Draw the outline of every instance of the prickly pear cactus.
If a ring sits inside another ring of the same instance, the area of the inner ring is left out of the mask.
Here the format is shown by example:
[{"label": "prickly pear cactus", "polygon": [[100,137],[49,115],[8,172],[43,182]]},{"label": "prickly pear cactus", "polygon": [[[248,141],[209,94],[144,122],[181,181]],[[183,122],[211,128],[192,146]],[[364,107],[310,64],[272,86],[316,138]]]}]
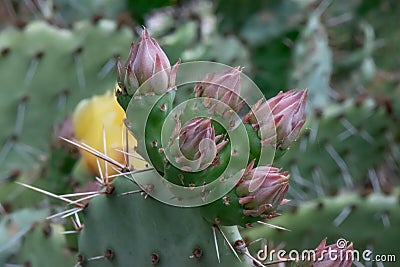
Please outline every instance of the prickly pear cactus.
[{"label": "prickly pear cactus", "polygon": [[33,224],[40,222],[48,216],[49,212],[47,209],[38,210],[36,209],[21,209],[10,214],[2,215],[0,222],[0,264],[3,266],[8,262],[12,256],[18,252],[22,245],[24,237],[28,234]]},{"label": "prickly pear cactus", "polygon": [[[317,8],[314,0],[297,3],[255,3],[222,1],[216,5],[220,13],[235,13],[222,18],[223,24],[232,22],[230,33],[237,31],[245,42],[231,35],[220,36],[212,4],[207,1],[197,2],[164,9],[149,16],[143,14],[146,25],[158,39],[160,46],[144,31],[138,44],[132,46],[127,62],[118,66],[117,98],[126,113],[125,123],[129,132],[121,131],[122,116],[118,116],[119,128],[93,127],[92,119],[81,129],[84,135],[68,136],[69,142],[81,149],[81,161],[69,151],[53,147],[55,142],[49,138],[55,124],[64,120],[81,98],[101,93],[116,86],[112,71],[116,54],[125,59],[133,34],[121,24],[95,18],[90,22],[80,22],[70,29],[63,29],[41,22],[32,22],[20,29],[4,29],[0,36],[0,77],[7,95],[0,104],[2,132],[0,136],[0,212],[9,211],[0,239],[6,244],[0,244],[1,264],[22,264],[34,266],[97,266],[161,266],[262,266],[272,264],[256,260],[257,248],[249,243],[263,237],[273,246],[299,249],[317,247],[316,251],[330,247],[322,238],[326,235],[330,243],[341,237],[355,242],[345,250],[368,248],[377,253],[392,253],[396,251],[397,195],[374,194],[367,196],[347,192],[362,189],[388,193],[394,185],[398,169],[386,175],[400,160],[397,97],[395,90],[389,91],[390,99],[350,99],[338,104],[331,101],[356,90],[370,90],[369,94],[380,94],[368,88],[361,88],[376,80],[375,51],[382,43],[375,39],[372,24],[363,23],[364,43],[349,54],[337,45],[335,33],[339,32],[335,23],[347,23],[348,16],[332,16],[330,1],[322,1]],[[266,100],[256,92],[240,67],[193,64],[183,63],[192,60],[209,60],[245,67],[263,87],[263,94],[271,96],[288,87],[307,87],[308,91],[291,90]],[[30,219],[40,215],[39,221],[51,211],[50,222],[31,225],[31,220],[19,225],[15,209],[33,204],[46,210],[43,214],[29,210]],[[293,214],[284,209],[286,195],[306,203],[293,201]],[[109,135],[122,135],[126,143],[123,148],[110,145],[115,138]],[[34,192],[28,193],[15,181],[58,200],[50,200]],[[119,13],[122,4],[114,5],[110,2],[105,14]],[[99,102],[93,106],[104,110],[93,117],[104,117],[108,110]],[[351,80],[341,72],[352,68],[358,65]],[[308,106],[308,122],[304,118],[304,108],[307,95],[311,100]],[[84,169],[97,177],[89,183]],[[77,248],[75,237],[79,239],[78,257],[69,248]],[[328,259],[313,266],[333,265]],[[348,12],[354,14],[355,4],[349,4]],[[67,23],[79,13],[67,14]],[[65,228],[71,234],[65,237],[60,234]],[[95,0],[81,6],[98,5]],[[331,82],[331,74],[342,77]],[[93,154],[90,161],[83,162],[88,154]],[[67,207],[58,205],[60,200],[68,203]],[[383,9],[391,4],[381,0]],[[55,1],[64,6],[73,2]],[[52,19],[52,11],[43,16]],[[282,226],[293,231],[284,233]],[[243,21],[243,14],[252,15]],[[171,67],[170,62],[182,61]],[[131,142],[130,134],[138,140]],[[265,228],[266,224],[279,230]],[[385,23],[379,34],[388,27]],[[348,261],[340,266],[351,266]],[[315,221],[324,222],[315,227]],[[300,141],[292,143],[300,135]]]},{"label": "prickly pear cactus", "polygon": [[[2,82],[2,96],[0,102],[0,110],[2,114],[0,123],[2,130],[0,134],[0,169],[1,177],[7,176],[11,172],[26,170],[37,164],[48,154],[49,148],[48,142],[55,124],[61,122],[73,109],[79,100],[95,93],[101,93],[113,86],[114,80],[112,73],[116,55],[125,55],[124,45],[132,40],[132,32],[126,28],[118,28],[115,22],[101,20],[94,24],[86,20],[76,24],[73,29],[60,29],[41,21],[34,21],[28,24],[22,29],[6,29],[0,33],[0,78]],[[97,46],[102,42],[102,47]]]},{"label": "prickly pear cactus", "polygon": [[[277,208],[288,201],[284,197],[288,190],[288,173],[270,165],[278,149],[277,156],[282,156],[297,137],[305,121],[306,90],[282,92],[266,101],[262,94],[242,72],[240,67],[234,68],[211,62],[181,64],[179,60],[172,68],[166,54],[144,28],[138,43],[132,44],[128,59],[124,66],[118,61],[117,99],[126,112],[125,125],[137,140],[136,155],[129,153],[129,149],[121,152],[126,156],[123,164],[108,156],[106,150],[108,143],[103,129],[104,152],[78,141],[66,140],[82,150],[99,158],[97,184],[92,191],[58,195],[27,184],[19,183],[24,186],[67,202],[72,208],[56,213],[48,218],[71,217],[79,237],[79,253],[77,266],[125,266],[134,260],[141,266],[169,266],[173,265],[192,266],[244,266],[263,265],[248,252],[245,241],[240,236],[238,226],[250,226],[278,216]],[[130,164],[129,157],[149,162],[149,167],[141,170]],[[106,168],[102,170],[100,160],[111,164],[116,174],[110,176]],[[84,228],[78,213],[82,214]],[[110,218],[122,218],[111,222]],[[74,114],[74,117],[87,117]]]},{"label": "prickly pear cactus", "polygon": [[328,44],[328,37],[324,26],[320,21],[321,11],[317,9],[317,10],[310,14],[307,24],[302,31],[294,49],[293,61],[294,65],[291,74],[291,78],[290,87],[299,88],[308,88],[310,101],[309,109],[314,108],[324,108],[329,102],[329,89],[330,91],[329,83],[332,70],[332,53]]},{"label": "prickly pear cactus", "polygon": [[63,267],[72,266],[75,264],[75,252],[70,249],[67,245],[68,245],[64,232],[63,225],[51,223],[48,221],[43,223],[37,224],[32,227],[24,238],[22,245],[18,252],[9,263],[19,264],[23,264],[27,266],[59,266]]},{"label": "prickly pear cactus", "polygon": [[[168,59],[155,40],[144,30],[138,43],[131,47],[131,52],[125,65],[118,64],[119,75],[117,91],[117,98],[127,114],[126,125],[138,141],[137,152],[153,167],[131,172],[128,180],[117,179],[105,185],[107,193],[92,200],[89,206],[82,208],[85,225],[79,237],[80,250],[79,263],[83,266],[123,266],[134,259],[142,266],[167,266],[173,265],[192,266],[242,266],[261,263],[249,254],[238,232],[237,225],[246,226],[277,216],[276,210],[279,205],[287,202],[284,198],[288,188],[288,174],[270,166],[261,166],[273,160],[275,149],[285,151],[296,138],[304,122],[306,91],[281,93],[269,100],[257,99],[240,114],[245,105],[240,95],[242,90],[250,95],[252,87],[240,81],[244,78],[240,68],[231,68],[213,63],[175,64],[172,68]],[[182,93],[189,97],[182,102],[174,102],[175,96]],[[109,223],[109,217],[126,219],[117,224]],[[239,138],[247,138],[248,132],[256,139],[246,143]],[[161,220],[172,222],[165,225]],[[178,239],[180,244],[171,244]],[[209,73],[213,69],[220,70]],[[92,243],[96,235],[97,241]]]},{"label": "prickly pear cactus", "polygon": [[[39,203],[47,198],[42,195],[39,195],[31,191],[21,190],[22,188],[15,182],[29,182],[33,185],[52,192],[56,194],[62,194],[73,190],[74,184],[79,181],[73,178],[71,174],[79,157],[79,151],[74,147],[63,144],[63,141],[54,136],[49,144],[50,150],[47,159],[42,163],[40,167],[25,173],[17,173],[14,178],[7,182],[4,182],[0,188],[0,203],[7,205],[13,210],[29,206],[33,203]],[[73,127],[71,126],[68,119],[62,124],[68,128]],[[51,204],[58,204],[58,203],[49,198]],[[61,131],[57,131],[52,134],[58,134],[62,135]]]},{"label": "prickly pear cactus", "polygon": [[[163,204],[149,197],[146,198],[139,193],[128,195],[123,195],[124,193],[140,190],[140,188],[127,179],[119,179],[113,183],[115,190],[112,194],[95,198],[83,212],[85,226],[80,235],[79,242],[79,258],[82,266],[128,266],[133,263],[138,266],[248,266],[250,261],[241,255],[237,259],[219,231],[223,231],[228,241],[232,243],[241,239],[237,227],[226,227],[216,228],[202,219],[199,209],[184,209]],[[219,257],[216,256],[215,241],[219,244]]]}]

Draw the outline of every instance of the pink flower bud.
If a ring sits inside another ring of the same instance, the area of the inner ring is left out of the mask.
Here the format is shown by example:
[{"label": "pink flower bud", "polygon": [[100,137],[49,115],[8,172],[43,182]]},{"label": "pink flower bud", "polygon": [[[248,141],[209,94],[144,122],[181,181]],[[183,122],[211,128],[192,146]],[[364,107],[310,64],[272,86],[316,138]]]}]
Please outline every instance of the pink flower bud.
[{"label": "pink flower bud", "polygon": [[288,190],[288,184],[289,176],[287,172],[280,172],[280,169],[270,166],[261,166],[254,168],[254,159],[244,171],[243,175],[239,181],[236,188],[236,194],[240,197],[239,202],[244,208],[243,213],[247,216],[259,217],[257,216],[268,218],[274,215],[277,207],[281,204],[287,202],[284,197]]},{"label": "pink flower bud", "polygon": [[315,250],[315,258],[310,260],[314,262],[312,263],[312,267],[351,267],[353,260],[354,255],[353,250],[353,245],[351,242],[347,247],[347,244],[333,244],[326,247],[326,238],[321,241],[321,242]]},{"label": "pink flower bud", "polygon": [[144,91],[146,93],[162,94],[175,86],[175,82],[176,74],[180,61],[177,62],[174,67],[171,68],[168,58],[155,39],[150,37],[147,30],[143,29],[141,36],[137,43],[132,43],[127,62],[125,64],[125,72],[123,76],[123,70],[119,61],[117,65],[119,76],[119,84],[125,86],[126,90],[131,94],[144,83],[151,78]]},{"label": "pink flower bud", "polygon": [[215,131],[211,124],[211,119],[205,118],[197,118],[189,121],[182,127],[178,119],[176,125],[176,126],[169,145],[171,149],[172,154],[175,158],[176,163],[183,164],[183,170],[192,171],[202,169],[205,164],[211,164],[219,151],[226,145],[227,141],[225,139],[217,144],[220,139],[220,136],[215,136]]},{"label": "pink flower bud", "polygon": [[215,73],[209,74],[205,77],[203,81],[197,84],[194,89],[196,97],[205,97],[210,99],[204,101],[204,105],[210,109],[210,113],[218,113],[223,114],[226,109],[221,105],[216,104],[212,99],[220,101],[229,106],[234,110],[239,111],[242,107],[245,102],[240,100],[240,86],[241,84],[240,79],[241,71],[240,67],[235,67],[219,73]]},{"label": "pink flower bud", "polygon": [[185,157],[192,160],[200,158],[200,153],[199,148],[200,142],[204,139],[209,139],[215,142],[215,134],[214,130],[211,126],[211,119],[197,118],[186,123],[180,132],[179,137],[179,142],[181,151]]},{"label": "pink flower bud", "polygon": [[275,97],[263,102],[261,100],[254,105],[249,113],[245,115],[244,120],[246,122],[254,125],[260,129],[260,134],[265,136],[263,145],[272,142],[275,136],[272,133],[275,128],[276,132],[276,148],[287,148],[292,142],[296,140],[299,135],[301,129],[305,122],[305,108],[307,96],[307,90],[296,92],[296,90],[290,90],[290,91],[278,93]]}]

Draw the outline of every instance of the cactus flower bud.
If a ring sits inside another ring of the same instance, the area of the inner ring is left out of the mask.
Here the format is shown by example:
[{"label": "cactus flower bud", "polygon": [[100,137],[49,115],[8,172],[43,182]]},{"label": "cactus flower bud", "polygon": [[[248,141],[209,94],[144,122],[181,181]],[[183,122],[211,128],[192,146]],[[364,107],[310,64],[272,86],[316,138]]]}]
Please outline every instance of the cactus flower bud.
[{"label": "cactus flower bud", "polygon": [[353,245],[351,242],[347,247],[347,244],[342,244],[338,243],[326,246],[326,238],[321,241],[321,242],[315,250],[315,259],[312,259],[313,263],[312,264],[313,267],[351,267],[353,260],[354,256],[353,249]]},{"label": "cactus flower bud", "polygon": [[245,102],[240,100],[240,79],[241,71],[240,67],[236,67],[219,73],[215,73],[209,74],[205,77],[203,81],[197,84],[194,89],[196,97],[204,97],[209,98],[204,101],[204,105],[209,108],[210,113],[218,113],[222,115],[224,114],[225,110],[223,106],[213,103],[211,99],[218,100],[231,107],[235,111],[239,111]]},{"label": "cactus flower bud", "polygon": [[[287,202],[284,197],[288,190],[288,186],[289,176],[287,172],[280,172],[280,169],[270,166],[260,166],[253,168],[255,160],[253,160],[245,170],[236,187],[236,193],[239,197],[239,202],[244,208],[243,213],[247,216],[268,218],[275,213],[275,211],[280,204]],[[255,190],[251,190],[254,183],[259,185]]]},{"label": "cactus flower bud", "polygon": [[128,93],[132,95],[141,85],[151,78],[144,91],[145,93],[162,95],[162,94],[175,86],[175,80],[177,71],[180,61],[179,61],[171,68],[168,58],[155,39],[151,38],[147,30],[143,29],[140,39],[137,43],[132,43],[128,59],[125,64],[124,71],[120,62],[117,62],[119,81],[119,85],[125,88]]},{"label": "cactus flower bud", "polygon": [[281,172],[280,169],[270,166],[260,166],[253,168],[256,160],[253,160],[246,168],[239,173],[240,177],[234,188],[219,201],[216,201],[207,205],[202,208],[202,213],[205,219],[212,223],[229,226],[234,225],[248,226],[257,221],[269,219],[280,215],[276,213],[277,207],[290,201],[284,198],[288,190],[288,184],[289,176],[287,172]]},{"label": "cactus flower bud", "polygon": [[214,141],[215,137],[215,133],[213,128],[211,126],[211,119],[206,119],[198,118],[190,121],[181,129],[179,141],[181,151],[185,157],[192,160],[197,159],[201,156],[201,152],[199,149],[200,143],[202,140],[209,139]]},{"label": "cactus flower bud", "polygon": [[[292,142],[296,140],[299,135],[301,129],[305,122],[305,107],[307,96],[307,90],[296,92],[296,90],[291,90],[286,92],[280,92],[274,97],[264,102],[260,101],[253,106],[251,111],[244,117],[244,121],[248,123],[252,123],[260,129],[260,134],[266,136],[263,145],[269,144],[274,139],[272,133],[274,127],[275,125],[276,133],[276,147],[286,149]],[[274,122],[274,126],[273,126],[272,122]]]},{"label": "cactus flower bud", "polygon": [[217,143],[221,138],[221,136],[215,136],[215,131],[211,124],[211,119],[205,118],[198,118],[188,121],[182,128],[178,122],[173,136],[170,141],[171,154],[175,157],[175,162],[183,165],[181,169],[188,171],[193,171],[202,169],[212,163],[218,152],[226,145],[227,141],[224,141]]}]

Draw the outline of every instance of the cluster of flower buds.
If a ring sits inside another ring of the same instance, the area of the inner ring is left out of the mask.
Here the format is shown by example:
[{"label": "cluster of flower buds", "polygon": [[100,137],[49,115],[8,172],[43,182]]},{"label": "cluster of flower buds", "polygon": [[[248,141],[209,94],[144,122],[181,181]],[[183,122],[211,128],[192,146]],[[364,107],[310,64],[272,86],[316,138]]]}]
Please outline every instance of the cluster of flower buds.
[{"label": "cluster of flower buds", "polygon": [[[168,144],[169,155],[161,165],[164,169],[164,177],[173,181],[178,176],[182,177],[181,184],[187,184],[204,185],[210,183],[209,176],[217,180],[220,170],[229,159],[230,153],[225,153],[228,142],[225,138],[226,131],[213,127],[211,118],[199,117],[186,121],[185,125],[176,114],[174,130]],[[271,166],[255,166],[259,155],[256,148],[252,152],[255,159],[248,164],[248,155],[243,159],[249,166],[237,174],[241,176],[236,185],[221,201],[216,201],[205,206],[205,217],[211,221],[227,225],[246,225],[252,222],[277,216],[276,211],[279,205],[289,202],[285,198],[288,188],[289,174]],[[261,100],[251,107],[251,111],[241,119],[250,131],[252,127],[258,131],[260,141],[262,146],[273,146],[277,148],[286,149],[298,136],[305,121],[305,107],[307,95],[307,90],[298,91],[292,90],[286,92],[281,92],[269,100]],[[144,29],[139,41],[132,45],[129,57],[123,69],[119,63],[119,87],[131,95],[139,88],[144,95],[161,95],[175,87],[175,81],[180,61],[171,68],[169,60],[156,41],[149,36],[148,32]],[[226,118],[233,114],[241,116],[240,112],[245,103],[240,95],[242,70],[239,66],[217,73],[209,74],[194,87],[195,96],[200,99],[211,116],[216,115]],[[206,172],[200,173],[196,172],[207,168]],[[158,151],[168,152],[162,148]]]},{"label": "cluster of flower buds", "polygon": [[305,108],[307,96],[307,90],[296,91],[295,89],[289,91],[280,93],[266,101],[261,100],[254,105],[249,113],[244,117],[244,121],[252,124],[257,129],[259,129],[260,133],[263,136],[262,141],[263,146],[268,145],[275,140],[275,144],[276,148],[286,149],[292,142],[296,140],[299,135],[301,129],[305,122]]},{"label": "cluster of flower buds", "polygon": [[147,30],[143,29],[142,33],[138,42],[132,43],[129,55],[124,67],[123,68],[119,60],[117,63],[118,79],[118,84],[121,89],[130,95],[133,95],[135,91],[147,81],[143,92],[147,94],[155,94],[160,95],[175,87],[176,74],[180,63],[179,60],[172,68],[168,58],[155,39],[150,37]]}]

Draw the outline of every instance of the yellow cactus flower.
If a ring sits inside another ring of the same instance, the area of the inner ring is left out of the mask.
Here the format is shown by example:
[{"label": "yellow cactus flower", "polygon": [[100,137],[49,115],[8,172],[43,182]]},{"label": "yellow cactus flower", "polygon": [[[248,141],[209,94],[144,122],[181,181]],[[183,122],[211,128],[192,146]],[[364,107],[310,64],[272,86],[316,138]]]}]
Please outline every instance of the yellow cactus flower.
[{"label": "yellow cactus flower", "polygon": [[[123,121],[125,117],[125,113],[118,103],[112,92],[108,92],[100,96],[94,96],[89,99],[85,99],[80,102],[75,109],[73,116],[73,125],[76,139],[103,153],[124,165],[126,164],[124,154],[116,150],[124,150],[126,135],[126,129]],[[87,169],[98,176],[100,175],[97,160],[99,161],[102,173],[105,174],[105,166],[104,161],[85,151],[82,151],[82,160]],[[136,169],[143,169],[147,163],[136,158],[129,157],[129,163]],[[129,153],[138,155],[134,152],[134,148],[137,144],[136,139],[130,134],[128,134]],[[116,173],[111,164],[107,163],[107,169],[108,175],[112,175]],[[106,152],[104,149],[103,134],[105,135],[106,142]]]}]

